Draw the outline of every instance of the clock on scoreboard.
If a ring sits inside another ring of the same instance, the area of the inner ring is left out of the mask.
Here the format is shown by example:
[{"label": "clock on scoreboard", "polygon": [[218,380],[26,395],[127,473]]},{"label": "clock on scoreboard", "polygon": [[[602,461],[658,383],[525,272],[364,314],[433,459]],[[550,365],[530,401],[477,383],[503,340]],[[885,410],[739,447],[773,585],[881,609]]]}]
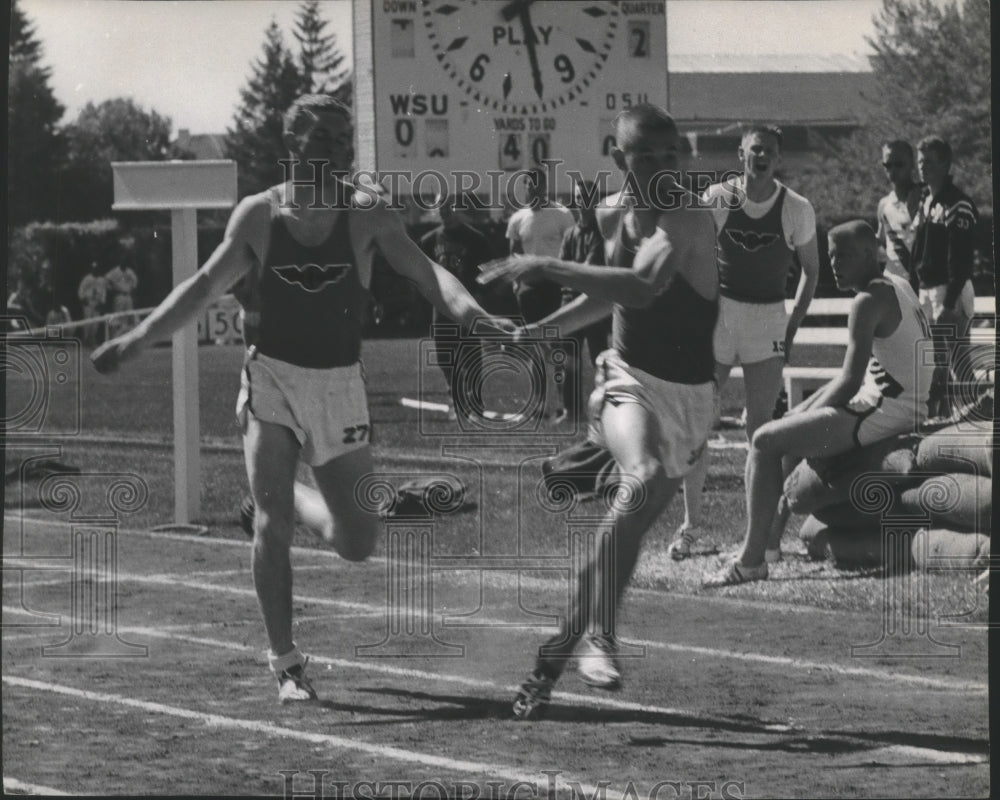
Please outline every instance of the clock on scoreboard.
[{"label": "clock on scoreboard", "polygon": [[404,180],[397,185],[400,191],[432,195],[438,184],[433,179],[419,180],[419,173],[472,173],[500,188],[505,177],[554,159],[559,192],[569,191],[567,169],[595,178],[599,170],[614,170],[608,154],[613,143],[611,123],[618,112],[640,102],[667,103],[666,22],[664,2],[610,2],[606,0],[370,0],[375,168],[380,172],[405,172],[417,176],[417,186]]}]

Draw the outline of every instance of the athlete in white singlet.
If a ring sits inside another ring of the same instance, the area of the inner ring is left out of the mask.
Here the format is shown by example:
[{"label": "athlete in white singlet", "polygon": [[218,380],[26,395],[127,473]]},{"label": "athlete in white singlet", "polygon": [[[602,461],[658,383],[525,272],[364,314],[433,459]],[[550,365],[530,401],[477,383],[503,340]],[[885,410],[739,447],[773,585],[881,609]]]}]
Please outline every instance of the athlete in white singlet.
[{"label": "athlete in white singlet", "polygon": [[783,460],[833,456],[908,431],[915,431],[926,412],[926,396],[930,388],[934,366],[931,360],[921,357],[920,347],[929,347],[931,331],[914,292],[905,281],[893,275],[883,275],[877,260],[876,234],[865,222],[855,221],[835,227],[829,234],[830,259],[838,287],[856,291],[848,317],[849,343],[840,374],[782,418],[761,426],[753,436],[748,462],[747,501],[748,526],[741,554],[704,585],[723,586],[768,578],[765,549],[776,548],[781,531],[775,524],[784,481]]}]

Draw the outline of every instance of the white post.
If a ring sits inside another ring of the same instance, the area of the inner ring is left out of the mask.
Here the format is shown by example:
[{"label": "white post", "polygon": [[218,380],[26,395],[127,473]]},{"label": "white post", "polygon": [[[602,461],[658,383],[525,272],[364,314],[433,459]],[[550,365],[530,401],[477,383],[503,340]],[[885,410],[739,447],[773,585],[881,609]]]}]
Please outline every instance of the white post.
[{"label": "white post", "polygon": [[[200,434],[197,323],[193,322],[173,335],[172,357],[175,484],[175,522],[188,525],[200,515]],[[174,287],[193,275],[197,267],[197,233],[196,210],[192,208],[172,209],[172,273]]]},{"label": "white post", "polygon": [[[236,198],[236,163],[231,161],[168,161],[164,162],[113,162],[114,198],[113,210],[170,210],[172,219],[172,250],[173,282],[175,286],[195,273],[198,267],[196,214],[198,208],[231,208]],[[198,364],[197,351],[197,322],[174,334],[172,344],[175,468],[175,522],[188,525],[200,515],[200,489],[201,481]]]}]

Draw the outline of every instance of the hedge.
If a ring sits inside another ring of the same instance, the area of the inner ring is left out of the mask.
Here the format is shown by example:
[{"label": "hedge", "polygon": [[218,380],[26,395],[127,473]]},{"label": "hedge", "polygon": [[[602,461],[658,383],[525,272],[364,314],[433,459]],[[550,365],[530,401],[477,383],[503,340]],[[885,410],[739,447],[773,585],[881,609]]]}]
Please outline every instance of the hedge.
[{"label": "hedge", "polygon": [[[161,301],[172,288],[170,219],[164,214],[147,214],[127,220],[107,219],[83,223],[33,223],[13,231],[10,245],[8,281],[12,290],[19,276],[27,275],[41,285],[50,284],[58,303],[67,307],[75,320],[82,313],[76,291],[91,261],[96,261],[102,274],[117,264],[128,265],[136,272],[139,282],[134,299],[136,307],[150,307]],[[430,319],[430,307],[413,286],[383,263],[376,261],[372,289],[383,308],[384,316],[381,326],[370,326],[369,335],[396,336],[425,335]],[[983,213],[976,233],[979,257],[976,274],[972,276],[978,296],[995,294],[992,240],[992,214]],[[198,221],[198,260],[203,263],[223,238],[226,220],[220,215],[203,214]],[[829,264],[825,228],[818,231],[820,274],[817,296],[839,296]],[[512,294],[502,287],[493,289],[483,302],[490,312],[502,314],[517,313]],[[497,256],[506,252],[503,223],[490,222],[485,230]],[[415,242],[433,226],[428,224],[411,226],[409,233]],[[788,295],[793,297],[799,276],[797,272],[788,278]],[[49,275],[42,274],[46,260],[50,266]]]}]

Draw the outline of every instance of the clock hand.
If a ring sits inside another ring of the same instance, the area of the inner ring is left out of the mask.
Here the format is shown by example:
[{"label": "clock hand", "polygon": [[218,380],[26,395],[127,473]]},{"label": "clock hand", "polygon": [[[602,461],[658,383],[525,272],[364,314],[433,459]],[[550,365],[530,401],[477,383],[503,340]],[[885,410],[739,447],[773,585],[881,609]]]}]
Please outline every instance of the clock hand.
[{"label": "clock hand", "polygon": [[539,65],[535,45],[536,41],[527,1],[522,3],[519,10],[519,16],[530,62],[534,88],[538,97],[542,99],[544,93],[541,71]]},{"label": "clock hand", "polygon": [[508,23],[516,17],[535,0],[512,0],[503,7],[501,14],[504,21]]}]

